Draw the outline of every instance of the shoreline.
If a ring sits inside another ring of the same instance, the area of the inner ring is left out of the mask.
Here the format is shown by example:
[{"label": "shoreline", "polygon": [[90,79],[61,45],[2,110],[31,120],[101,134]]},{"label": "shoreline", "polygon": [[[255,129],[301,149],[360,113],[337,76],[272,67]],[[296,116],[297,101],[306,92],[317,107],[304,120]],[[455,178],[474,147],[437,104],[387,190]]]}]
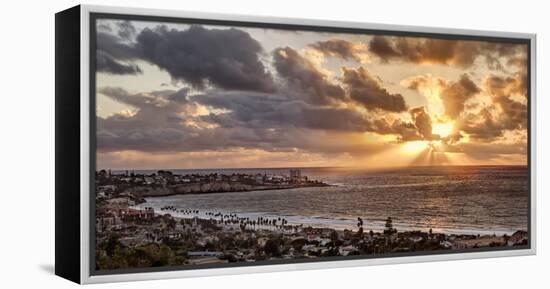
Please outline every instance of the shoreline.
[{"label": "shoreline", "polygon": [[[280,215],[258,212],[248,212],[244,213],[230,212],[222,210],[216,210],[216,213],[221,213],[226,215],[233,214],[241,217],[253,219],[260,217],[273,219],[282,218],[286,219],[292,225],[301,225],[307,227],[322,229],[331,229],[339,231],[350,230],[350,231],[357,230],[356,220],[348,219],[335,219],[319,217],[314,217],[291,215]],[[400,231],[408,232],[415,231],[428,232],[431,228],[434,233],[450,235],[495,235],[499,237],[506,235],[511,235],[518,231],[528,231],[525,229],[498,229],[492,230],[472,228],[458,228],[458,229],[430,227],[429,226],[417,227],[394,221],[393,226]],[[153,208],[156,214],[162,215],[167,213],[176,218],[192,219],[195,217],[202,219],[208,220],[207,216],[203,213],[208,210],[199,209],[200,214],[192,215],[187,215],[183,214],[177,210],[175,211],[162,210],[162,208]],[[383,232],[384,228],[385,220],[380,220],[374,221],[364,220],[364,227],[375,232]],[[131,207],[135,209],[143,209],[148,207],[149,202],[144,202]],[[332,221],[342,221],[338,224],[326,224]],[[181,210],[189,210],[193,211],[195,209],[183,208],[177,208]],[[156,196],[146,198],[156,198]],[[314,221],[319,220],[319,222]]]},{"label": "shoreline", "polygon": [[[205,211],[201,213],[208,218],[199,218],[200,210],[177,208],[173,206],[165,206],[160,213],[148,206],[138,209],[118,200],[114,202],[100,202],[96,218],[96,270],[165,266],[173,266],[238,262],[251,262],[267,260],[313,258],[340,256],[388,254],[406,252],[415,252],[492,247],[506,247],[528,245],[528,232],[519,230],[510,236],[453,234],[445,234],[429,231],[400,231],[393,227],[392,218],[387,218],[384,232],[375,232],[366,227],[362,219],[358,218],[357,230],[340,230],[291,224],[283,217],[274,218],[260,217],[254,219],[233,214]],[[187,218],[172,216],[176,212],[183,213]]]},{"label": "shoreline", "polygon": [[181,191],[182,187],[168,187],[162,188],[163,190],[143,192],[135,192],[135,190],[139,190],[141,188],[133,188],[134,192],[127,192],[139,198],[157,197],[161,197],[183,195],[194,195],[217,194],[233,193],[244,192],[265,191],[276,190],[284,190],[304,188],[313,188],[335,186],[330,184],[322,183],[317,184],[303,185],[298,185],[290,186],[292,185],[280,186],[256,186],[246,187],[241,189],[229,190],[212,190],[202,189],[186,191],[186,190]]},{"label": "shoreline", "polygon": [[[247,210],[248,203],[240,203],[243,199],[237,195],[222,198],[182,196],[186,194],[213,194],[228,191],[245,193],[244,198],[251,197],[258,188],[288,190],[277,200],[284,202],[295,193],[292,188],[330,186],[324,183],[310,180],[298,170],[291,170],[289,175],[265,174],[198,174],[176,175],[167,171],[159,171],[155,174],[147,175],[134,174],[114,175],[110,172],[102,171],[96,173],[96,186],[95,265],[97,270],[242,262],[250,262],[281,259],[319,258],[337,256],[394,254],[392,253],[462,250],[477,248],[522,246],[529,244],[529,233],[525,230],[502,233],[441,232],[443,228],[418,228],[408,227],[399,221],[407,221],[412,224],[437,224],[438,219],[417,216],[394,220],[382,210],[374,214],[377,218],[362,220],[363,209],[348,212],[357,212],[358,216],[341,213],[341,220],[311,216],[284,216],[266,213],[272,210],[270,206],[257,206],[267,211],[263,213],[240,213]],[[231,207],[228,200],[233,200],[239,204],[239,213],[225,211],[216,207]],[[290,206],[285,212],[301,212],[301,206]],[[258,193],[261,200],[274,193]],[[456,223],[439,223],[445,225],[457,227]],[[193,202],[195,198],[207,200],[205,202]],[[303,214],[314,214],[308,210]],[[179,192],[172,188],[180,188]]]},{"label": "shoreline", "polygon": [[255,220],[235,214],[224,214],[217,212],[202,212],[209,218],[200,218],[191,214],[200,214],[199,210],[186,209],[187,218],[175,217],[169,214],[182,209],[169,206],[163,209],[161,215],[149,207],[139,210],[124,206],[118,207],[121,217],[113,222],[105,222],[99,217],[96,227],[96,269],[112,269],[163,266],[209,264],[236,262],[250,262],[266,260],[285,259],[315,258],[337,256],[393,254],[393,253],[464,249],[488,247],[506,247],[527,245],[528,232],[519,230],[510,236],[451,234],[445,234],[429,231],[399,231],[393,227],[391,218],[387,219],[386,228],[383,232],[375,232],[364,227],[361,218],[357,230],[339,230],[328,228],[318,228],[286,223],[284,218],[271,219],[267,218],[259,218]]}]

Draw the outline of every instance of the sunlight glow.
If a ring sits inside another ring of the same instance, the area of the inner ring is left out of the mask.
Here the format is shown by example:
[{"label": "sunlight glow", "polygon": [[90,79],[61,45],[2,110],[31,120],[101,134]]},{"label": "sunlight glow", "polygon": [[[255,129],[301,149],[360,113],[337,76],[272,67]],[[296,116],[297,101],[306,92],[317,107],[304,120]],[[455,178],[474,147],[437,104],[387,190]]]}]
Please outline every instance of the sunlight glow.
[{"label": "sunlight glow", "polygon": [[432,126],[432,133],[435,134],[436,134],[442,137],[446,137],[452,133],[454,126],[455,125],[451,122],[448,122],[444,123],[434,123]]},{"label": "sunlight glow", "polygon": [[410,154],[417,154],[424,150],[428,147],[429,143],[428,141],[411,141],[403,144],[402,149],[403,153]]}]

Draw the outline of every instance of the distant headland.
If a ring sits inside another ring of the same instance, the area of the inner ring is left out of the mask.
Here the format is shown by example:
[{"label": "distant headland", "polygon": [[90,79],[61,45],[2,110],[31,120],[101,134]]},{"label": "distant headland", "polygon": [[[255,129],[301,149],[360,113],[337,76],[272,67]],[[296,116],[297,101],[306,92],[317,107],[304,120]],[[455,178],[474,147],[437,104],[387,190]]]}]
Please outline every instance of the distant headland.
[{"label": "distant headland", "polygon": [[98,194],[104,195],[111,194],[116,190],[120,193],[125,193],[137,198],[183,194],[195,194],[241,192],[246,191],[290,189],[308,187],[324,187],[330,185],[320,181],[308,179],[308,176],[302,175],[301,169],[290,169],[288,174],[276,174],[258,173],[254,174],[238,173],[213,173],[201,174],[197,173],[181,174],[177,174],[167,170],[159,170],[155,173],[138,173],[131,171],[127,171],[115,174],[108,170],[101,170],[96,172],[96,186]]}]

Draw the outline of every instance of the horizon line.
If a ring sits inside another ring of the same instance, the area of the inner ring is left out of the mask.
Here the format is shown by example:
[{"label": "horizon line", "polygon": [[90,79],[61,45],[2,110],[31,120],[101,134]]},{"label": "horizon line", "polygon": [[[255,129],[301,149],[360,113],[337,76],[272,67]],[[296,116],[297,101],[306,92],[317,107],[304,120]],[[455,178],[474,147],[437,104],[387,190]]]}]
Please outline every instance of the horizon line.
[{"label": "horizon line", "polygon": [[209,168],[141,168],[137,169],[133,168],[106,168],[96,169],[96,171],[104,170],[125,171],[125,170],[132,171],[156,171],[163,170],[167,171],[180,170],[255,170],[268,169],[272,170],[277,169],[333,169],[335,168],[342,169],[375,170],[395,169],[406,168],[416,168],[439,167],[528,167],[528,164],[482,164],[480,165],[427,165],[405,166],[374,167],[370,168],[369,167],[347,166],[316,166],[276,167],[231,167]]}]

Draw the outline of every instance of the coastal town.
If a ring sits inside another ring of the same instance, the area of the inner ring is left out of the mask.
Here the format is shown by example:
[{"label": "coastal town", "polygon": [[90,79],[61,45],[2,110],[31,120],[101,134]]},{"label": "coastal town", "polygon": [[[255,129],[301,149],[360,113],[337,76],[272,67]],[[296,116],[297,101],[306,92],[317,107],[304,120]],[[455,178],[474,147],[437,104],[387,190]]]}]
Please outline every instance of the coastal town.
[{"label": "coastal town", "polygon": [[226,174],[216,173],[191,173],[183,175],[176,174],[167,170],[160,170],[155,173],[146,174],[126,171],[122,173],[112,173],[111,170],[103,170],[96,172],[97,190],[98,196],[107,196],[111,194],[124,192],[136,197],[164,196],[168,195],[234,192],[266,190],[299,188],[304,187],[321,187],[328,186],[328,184],[315,180],[311,180],[306,176],[302,176],[300,169],[291,169],[288,175],[260,173],[253,174],[237,173]]},{"label": "coastal town", "polygon": [[238,262],[255,262],[259,261],[360,255],[371,256],[422,251],[453,250],[492,247],[506,247],[527,245],[528,232],[520,230],[510,235],[484,235],[446,234],[429,231],[398,231],[391,216],[386,219],[384,230],[376,231],[366,227],[363,219],[358,215],[356,228],[352,230],[337,230],[329,228],[319,228],[290,223],[283,217],[259,217],[254,219],[236,214],[166,206],[157,211],[146,206],[145,197],[179,194],[230,193],[229,192],[324,186],[328,185],[304,176],[299,169],[291,169],[288,175],[250,174],[221,174],[217,173],[180,175],[164,170],[149,174],[137,174],[133,172],[113,173],[103,170],[96,173],[96,239],[95,262],[97,270],[167,266],[196,266]]}]

